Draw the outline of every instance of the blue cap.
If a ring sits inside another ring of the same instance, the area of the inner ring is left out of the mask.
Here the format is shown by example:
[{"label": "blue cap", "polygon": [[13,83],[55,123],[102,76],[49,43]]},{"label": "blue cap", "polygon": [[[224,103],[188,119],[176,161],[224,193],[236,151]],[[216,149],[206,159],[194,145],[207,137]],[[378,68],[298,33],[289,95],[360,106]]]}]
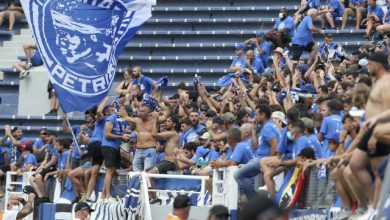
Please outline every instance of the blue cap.
[{"label": "blue cap", "polygon": [[259,31],[256,33],[256,37],[265,37],[266,36],[265,32]]},{"label": "blue cap", "polygon": [[297,69],[301,72],[305,73],[309,68],[308,65],[304,64],[300,64],[296,66],[296,70]]},{"label": "blue cap", "polygon": [[311,84],[306,84],[300,87],[302,93],[307,93],[316,94],[317,92],[315,86]]},{"label": "blue cap", "polygon": [[148,94],[146,92],[143,96],[142,105],[143,105],[149,108],[151,110],[149,111],[154,111],[158,105],[158,104],[157,100],[156,100]]},{"label": "blue cap", "polygon": [[237,50],[243,50],[244,52],[245,48],[245,45],[243,44],[239,44],[234,48]]}]

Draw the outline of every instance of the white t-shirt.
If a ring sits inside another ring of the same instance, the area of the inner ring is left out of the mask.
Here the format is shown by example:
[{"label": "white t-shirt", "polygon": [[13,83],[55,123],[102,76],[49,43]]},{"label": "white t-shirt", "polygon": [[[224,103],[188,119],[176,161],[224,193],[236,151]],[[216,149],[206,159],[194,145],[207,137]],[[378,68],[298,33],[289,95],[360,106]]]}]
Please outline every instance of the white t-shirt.
[{"label": "white t-shirt", "polygon": [[3,219],[1,220],[16,220],[18,212],[18,211],[7,210],[7,212],[6,210],[3,216]]}]

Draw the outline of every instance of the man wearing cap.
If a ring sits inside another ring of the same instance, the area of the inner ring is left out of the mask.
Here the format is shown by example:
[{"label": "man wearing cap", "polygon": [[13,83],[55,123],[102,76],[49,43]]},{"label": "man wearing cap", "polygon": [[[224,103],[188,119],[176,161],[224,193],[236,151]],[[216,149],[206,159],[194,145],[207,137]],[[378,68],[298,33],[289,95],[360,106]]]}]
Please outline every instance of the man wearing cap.
[{"label": "man wearing cap", "polygon": [[256,55],[263,63],[264,68],[266,68],[268,64],[268,61],[270,53],[270,44],[269,42],[265,40],[266,35],[264,32],[260,32],[260,31],[256,33],[255,38],[252,38],[245,41],[244,42],[245,45],[251,45],[253,48]]},{"label": "man wearing cap", "polygon": [[192,203],[191,202],[190,198],[186,195],[179,195],[175,197],[173,205],[173,213],[168,215],[166,219],[167,220],[186,220],[188,219]]},{"label": "man wearing cap", "polygon": [[322,153],[321,144],[318,139],[317,135],[315,133],[314,121],[310,118],[304,117],[300,119],[304,124],[305,128],[305,132],[309,146],[315,150],[315,155],[316,159],[321,159],[322,157]]},{"label": "man wearing cap", "polygon": [[[379,164],[389,153],[389,146],[372,135],[375,131],[383,122],[387,122],[390,117],[390,93],[387,91],[390,84],[389,67],[387,56],[381,52],[375,52],[369,58],[368,69],[371,75],[375,78],[375,82],[370,93],[365,109],[366,124],[360,129],[358,134],[352,143],[347,153],[353,152],[350,161],[349,166],[345,169],[344,174],[349,185],[355,193],[360,205],[360,213],[364,213],[371,214],[376,206],[375,202],[379,195],[380,194],[374,194],[368,171],[366,168],[369,163],[374,164]],[[379,176],[375,175],[375,181],[380,181]],[[373,170],[377,169],[374,165]],[[379,186],[377,191],[378,193],[380,188]],[[375,198],[371,198],[373,194]],[[369,204],[369,210],[367,207]]]},{"label": "man wearing cap", "polygon": [[287,125],[287,121],[284,113],[280,111],[276,111],[272,113],[271,118],[275,125],[278,129],[281,133],[285,125]]},{"label": "man wearing cap", "polygon": [[[211,120],[207,121],[206,124],[207,129],[213,141],[217,141],[224,140],[227,136],[227,130],[234,127],[238,127],[237,126],[235,123],[237,116],[230,112],[226,112],[221,116],[221,120],[224,122],[225,126],[225,131],[221,133],[216,133],[212,127],[213,125],[213,121]],[[219,121],[219,118],[216,118],[214,119]]]},{"label": "man wearing cap", "polygon": [[207,218],[207,220],[228,220],[230,216],[228,208],[222,205],[215,205],[209,210],[209,214]]},{"label": "man wearing cap", "polygon": [[242,73],[243,69],[246,68],[246,60],[245,49],[245,45],[241,44],[238,44],[235,48],[235,52],[236,56],[233,60],[230,67],[230,70],[238,76]]},{"label": "man wearing cap", "polygon": [[74,210],[75,214],[75,218],[74,216],[73,220],[89,220],[91,217],[91,213],[95,211],[95,210],[91,208],[89,204],[85,202],[81,202],[76,205]]},{"label": "man wearing cap", "polygon": [[314,26],[313,22],[317,19],[318,15],[318,11],[315,9],[310,9],[307,14],[308,14],[302,21],[299,25],[297,29],[295,34],[292,39],[292,49],[291,47],[292,60],[296,62],[300,59],[303,52],[304,51],[310,52],[308,63],[311,63],[314,56],[318,50],[318,46],[313,40],[313,32],[315,33],[324,34],[324,32]]}]

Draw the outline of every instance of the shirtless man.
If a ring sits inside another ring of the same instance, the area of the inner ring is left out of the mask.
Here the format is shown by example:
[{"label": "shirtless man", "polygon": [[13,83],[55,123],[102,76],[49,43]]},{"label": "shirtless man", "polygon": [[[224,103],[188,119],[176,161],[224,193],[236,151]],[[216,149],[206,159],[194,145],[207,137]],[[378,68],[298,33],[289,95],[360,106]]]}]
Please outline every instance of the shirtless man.
[{"label": "shirtless man", "polygon": [[[176,124],[172,118],[168,118],[164,124],[167,131],[157,132],[157,123],[158,121],[156,116],[153,120],[154,122],[152,130],[152,134],[153,138],[160,140],[164,140],[168,142],[166,142],[166,146],[164,152],[164,159],[160,163],[160,164],[148,170],[148,173],[157,174],[166,174],[170,171],[174,171],[177,170],[177,163],[176,154],[178,153],[179,139],[179,135],[175,128]],[[150,194],[150,203],[153,204],[157,202],[162,202],[156,196],[155,191]],[[152,188],[155,188],[155,182],[151,179]]]},{"label": "shirtless man", "polygon": [[[152,111],[148,105],[142,105],[139,109],[138,117],[125,117],[124,119],[129,123],[133,123],[135,126],[135,130],[137,133],[137,140],[136,149],[133,162],[133,171],[142,171],[155,166],[156,160],[156,138],[152,136],[151,132],[153,128],[153,117],[151,113]],[[164,115],[158,116],[157,123],[161,123],[166,121],[171,112],[170,107],[166,107],[161,105],[159,106],[164,109]],[[127,115],[127,111],[122,111],[122,114]],[[120,109],[126,110],[122,108]]]},{"label": "shirtless man", "polygon": [[[379,115],[383,112],[390,109],[390,94],[388,91],[388,86],[390,83],[390,75],[388,74],[389,66],[387,56],[379,52],[373,54],[369,59],[368,70],[376,80],[371,91],[369,99],[366,105],[366,116],[367,122],[360,130],[358,135],[352,144],[347,154],[353,150],[349,165],[344,171],[344,175],[348,184],[351,188],[360,205],[357,211],[356,219],[367,219],[373,213],[378,201],[381,183],[380,179],[376,170],[379,165],[389,153],[389,146],[379,141],[372,135]],[[367,169],[369,162],[375,177],[375,191],[373,190],[371,178],[370,174]]]}]

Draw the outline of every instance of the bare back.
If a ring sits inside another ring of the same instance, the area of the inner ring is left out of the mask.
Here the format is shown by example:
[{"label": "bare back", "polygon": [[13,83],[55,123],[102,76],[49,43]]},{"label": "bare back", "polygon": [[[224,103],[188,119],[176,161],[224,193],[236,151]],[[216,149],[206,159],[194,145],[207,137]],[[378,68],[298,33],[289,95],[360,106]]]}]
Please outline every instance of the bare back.
[{"label": "bare back", "polygon": [[169,139],[166,145],[164,153],[165,153],[164,160],[170,161],[171,162],[176,163],[176,152],[178,148],[179,144],[179,135],[177,135]]}]

